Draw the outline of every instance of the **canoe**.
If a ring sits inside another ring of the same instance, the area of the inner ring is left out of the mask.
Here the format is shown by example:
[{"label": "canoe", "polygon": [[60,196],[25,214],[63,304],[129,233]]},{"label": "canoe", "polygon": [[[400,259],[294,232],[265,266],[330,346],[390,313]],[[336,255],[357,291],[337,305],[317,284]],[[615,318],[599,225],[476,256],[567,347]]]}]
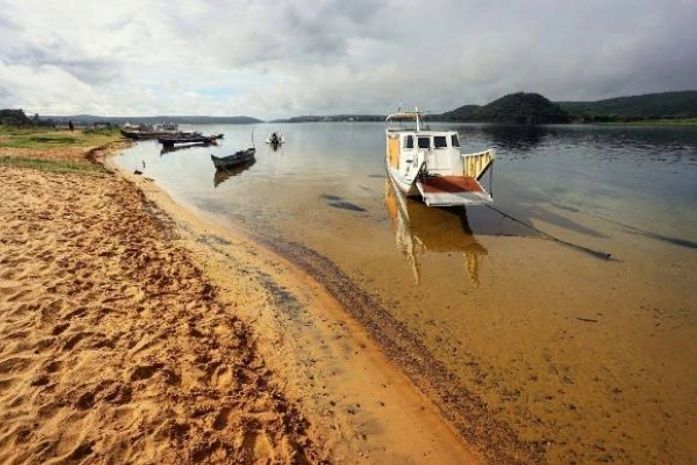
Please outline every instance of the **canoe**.
[{"label": "canoe", "polygon": [[248,149],[239,151],[231,155],[223,157],[217,157],[211,154],[211,158],[216,169],[229,169],[249,162],[255,159],[256,148],[248,148]]},{"label": "canoe", "polygon": [[206,136],[196,133],[185,133],[168,136],[158,137],[158,141],[165,146],[173,146],[176,144],[209,143],[213,143],[217,140],[223,138],[223,134],[221,134]]},{"label": "canoe", "polygon": [[176,132],[168,131],[161,131],[139,130],[125,130],[123,129],[119,132],[125,137],[134,140],[146,140],[157,139],[163,137],[173,136],[177,134]]}]

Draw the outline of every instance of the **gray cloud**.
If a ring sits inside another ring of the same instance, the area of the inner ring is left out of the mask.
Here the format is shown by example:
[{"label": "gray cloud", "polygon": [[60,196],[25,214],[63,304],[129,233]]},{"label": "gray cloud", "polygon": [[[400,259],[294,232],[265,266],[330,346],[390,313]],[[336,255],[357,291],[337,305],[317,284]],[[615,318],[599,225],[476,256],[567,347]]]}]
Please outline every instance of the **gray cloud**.
[{"label": "gray cloud", "polygon": [[22,106],[33,112],[97,112],[113,114],[251,114],[264,117],[333,112],[385,112],[401,102],[440,112],[466,103],[483,103],[504,94],[521,90],[537,91],[553,99],[592,99],[644,92],[697,88],[697,4],[692,0],[592,0],[572,3],[548,0],[495,2],[447,0],[319,1],[223,0],[162,2],[49,2],[0,0],[0,106]]}]

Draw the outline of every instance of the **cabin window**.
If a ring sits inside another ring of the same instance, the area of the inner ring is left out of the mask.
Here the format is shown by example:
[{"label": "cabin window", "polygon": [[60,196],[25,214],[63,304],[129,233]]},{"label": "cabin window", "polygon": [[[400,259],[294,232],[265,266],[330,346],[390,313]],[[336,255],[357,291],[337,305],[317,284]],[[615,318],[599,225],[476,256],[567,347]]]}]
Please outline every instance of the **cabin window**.
[{"label": "cabin window", "polygon": [[452,147],[460,147],[459,142],[458,135],[454,134],[451,137],[451,143]]},{"label": "cabin window", "polygon": [[403,147],[407,149],[413,149],[414,147],[413,135],[412,137],[411,135],[405,137]]},{"label": "cabin window", "polygon": [[447,147],[447,138],[444,136],[435,136],[434,139],[434,147],[438,149]]},{"label": "cabin window", "polygon": [[426,149],[430,148],[430,138],[426,137],[419,137],[418,140],[418,147],[422,149]]}]

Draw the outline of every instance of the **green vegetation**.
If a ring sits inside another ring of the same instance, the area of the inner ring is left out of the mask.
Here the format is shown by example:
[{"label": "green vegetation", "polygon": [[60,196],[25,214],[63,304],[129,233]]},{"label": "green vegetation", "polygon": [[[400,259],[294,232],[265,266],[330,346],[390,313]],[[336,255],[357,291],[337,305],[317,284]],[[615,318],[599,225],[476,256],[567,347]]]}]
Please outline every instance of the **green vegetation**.
[{"label": "green vegetation", "polygon": [[429,116],[429,120],[442,121],[483,122],[511,124],[543,124],[577,122],[584,123],[620,123],[662,125],[697,125],[697,91],[679,91],[624,97],[588,102],[552,102],[539,94],[531,93],[517,93],[507,95],[484,106],[466,105],[442,114]]},{"label": "green vegetation", "polygon": [[385,115],[351,114],[340,114],[338,115],[306,115],[293,117],[286,119],[279,119],[270,121],[274,123],[296,123],[319,122],[381,122],[385,120]]},{"label": "green vegetation", "polygon": [[70,131],[63,129],[54,129],[45,127],[17,126],[0,125],[0,147],[37,149],[80,148],[99,146],[121,139],[121,136],[117,128],[109,128],[89,129]]},{"label": "green vegetation", "polygon": [[104,168],[100,165],[86,162],[77,162],[61,160],[53,160],[33,158],[6,156],[0,156],[0,167],[11,167],[28,168],[59,173],[84,174],[100,174],[105,172]]},{"label": "green vegetation", "polygon": [[453,110],[439,115],[433,115],[429,116],[429,119],[444,121],[472,121],[473,114],[482,107],[479,105],[464,105]]},{"label": "green vegetation", "polygon": [[25,114],[23,110],[19,109],[0,109],[0,124],[5,125],[13,125],[17,126],[24,125],[31,125],[31,121]]},{"label": "green vegetation", "polygon": [[615,98],[590,102],[558,102],[561,108],[574,115],[575,120],[583,122],[627,122],[659,120],[664,125],[663,121],[674,120],[673,124],[681,121],[697,118],[697,91],[679,91]]},{"label": "green vegetation", "polygon": [[570,115],[558,106],[541,95],[536,93],[524,93],[520,92],[504,96],[484,106],[466,105],[455,110],[438,115],[433,115],[429,119],[444,121],[458,121],[485,122],[509,124],[545,124],[568,123],[571,119]]}]

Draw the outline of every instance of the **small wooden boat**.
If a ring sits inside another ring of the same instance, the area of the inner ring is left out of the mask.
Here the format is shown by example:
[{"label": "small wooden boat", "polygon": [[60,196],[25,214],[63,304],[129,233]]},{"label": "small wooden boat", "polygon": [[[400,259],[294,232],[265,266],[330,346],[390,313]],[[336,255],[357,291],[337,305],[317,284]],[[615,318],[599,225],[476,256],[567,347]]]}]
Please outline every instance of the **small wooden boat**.
[{"label": "small wooden boat", "polygon": [[487,171],[491,175],[495,154],[494,149],[468,154],[461,153],[458,132],[450,130],[433,130],[421,128],[422,116],[417,108],[415,112],[402,112],[391,114],[386,118],[386,122],[398,120],[415,120],[415,129],[408,129],[387,127],[385,131],[386,145],[386,165],[388,173],[397,188],[408,196],[420,196],[428,206],[463,206],[489,204],[493,203],[493,198],[480,182]]},{"label": "small wooden boat", "polygon": [[131,130],[121,129],[121,134],[125,137],[134,140],[148,140],[157,139],[161,137],[165,137],[172,136],[178,133],[175,132],[167,131],[141,130]]},{"label": "small wooden boat", "polygon": [[196,143],[176,146],[172,145],[163,145],[160,153],[161,155],[177,151],[186,150],[194,148],[209,147],[215,143],[210,143],[206,142],[204,143]]},{"label": "small wooden boat", "polygon": [[162,137],[158,137],[158,141],[164,146],[173,146],[176,144],[210,144],[215,143],[218,139],[222,139],[224,135],[220,134],[208,136],[201,135],[200,133],[178,133],[180,134],[170,135]]},{"label": "small wooden boat", "polygon": [[223,157],[216,157],[215,155],[211,154],[212,161],[216,169],[230,169],[250,162],[255,159],[256,148],[248,148],[248,149],[239,151],[231,155]]}]

